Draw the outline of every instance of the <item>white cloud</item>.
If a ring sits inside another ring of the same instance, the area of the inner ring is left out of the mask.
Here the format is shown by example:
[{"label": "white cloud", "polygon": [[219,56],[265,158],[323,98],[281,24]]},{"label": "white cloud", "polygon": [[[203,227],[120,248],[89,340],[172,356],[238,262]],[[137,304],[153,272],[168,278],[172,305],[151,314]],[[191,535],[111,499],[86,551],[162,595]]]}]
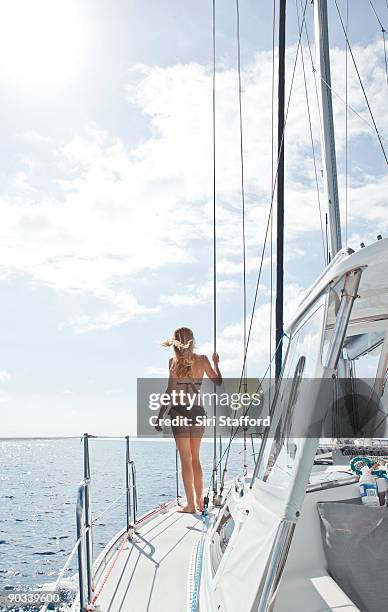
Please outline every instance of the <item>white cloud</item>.
[{"label": "white cloud", "polygon": [[168,371],[166,367],[147,367],[145,372],[151,376],[157,377],[164,378],[168,375]]},{"label": "white cloud", "polygon": [[[193,285],[187,285],[185,289],[185,293],[177,293],[170,295],[162,296],[160,302],[174,306],[194,306],[207,303],[211,301],[213,297],[213,281],[208,282],[199,286]],[[229,280],[221,280],[217,282],[217,294],[232,292],[239,288],[239,286],[236,281],[227,279]]]},{"label": "white cloud", "polygon": [[110,388],[112,389],[107,389],[105,393],[106,393],[106,395],[110,397],[113,396],[117,396],[122,394],[126,391],[122,388]]},{"label": "white cloud", "polygon": [[150,308],[143,305],[139,304],[137,300],[131,293],[119,292],[116,295],[109,298],[112,308],[101,311],[94,315],[83,315],[75,319],[70,322],[71,326],[78,332],[84,332],[96,330],[104,331],[127,322],[139,315],[152,315],[159,311],[158,307]]},{"label": "white cloud", "polygon": [[47,143],[49,142],[49,138],[34,130],[28,130],[20,134],[20,138],[25,141],[28,142],[36,144],[37,143]]},{"label": "white cloud", "polygon": [[5,382],[11,379],[11,375],[8,371],[2,370],[4,371],[0,371],[0,382]]},{"label": "white cloud", "polygon": [[[208,286],[157,298],[141,299],[133,287],[133,279],[144,278],[165,268],[201,265],[203,274],[203,254],[208,248],[211,268],[212,208],[211,71],[208,67],[193,63],[168,67],[142,67],[137,76],[131,74],[131,100],[150,121],[150,136],[136,148],[129,148],[124,141],[97,129],[76,137],[55,152],[55,161],[61,195],[58,199],[30,187],[25,173],[19,172],[12,178],[14,185],[26,191],[23,201],[9,194],[3,197],[0,236],[0,273],[23,273],[47,285],[66,291],[90,294],[106,304],[98,314],[88,312],[72,322],[77,330],[107,329],[139,316],[158,312],[160,303],[190,306],[206,302],[210,297]],[[262,246],[271,188],[271,52],[260,52],[242,73],[245,146],[247,272],[256,271]],[[237,82],[237,71],[221,66],[217,75],[217,227],[220,286],[233,291],[233,279],[228,289],[226,279],[241,274],[242,247]],[[319,231],[319,224],[302,75],[298,69],[287,129],[286,153],[287,163],[286,218],[290,257],[300,256],[307,235]],[[350,234],[357,230],[357,223],[367,223],[381,231],[388,230],[386,210],[387,177],[369,174],[362,167],[350,176],[349,206]],[[387,130],[388,111],[380,42],[364,48],[356,47],[355,52],[383,134]],[[332,75],[336,90],[343,92],[344,51],[333,50]],[[369,133],[369,128],[356,117],[349,115],[349,133],[352,143]],[[349,101],[366,117],[362,96],[352,74],[349,87]],[[314,132],[318,151],[318,117],[311,94]],[[343,124],[343,107],[335,102],[336,126]],[[344,131],[337,129],[337,149],[341,156],[344,146]],[[289,49],[287,56],[290,71],[295,49]],[[312,74],[308,83],[313,93]]]},{"label": "white cloud", "polygon": [[[248,377],[261,379],[267,371],[270,360],[269,332],[270,326],[270,314],[271,310],[269,301],[257,306],[253,320],[251,334],[247,356],[247,367]],[[220,332],[217,341],[217,350],[220,356],[220,367],[224,376],[235,377],[240,377],[244,356],[243,329],[243,321],[241,320],[234,324],[225,326]],[[288,319],[296,310],[306,290],[298,284],[292,282],[287,284],[284,296],[285,327]],[[272,312],[272,329],[273,337],[271,349],[273,357],[275,349],[275,343],[274,339],[275,333],[275,308]],[[212,344],[204,344],[199,348],[199,352],[212,354]],[[247,332],[249,331],[250,319],[250,313],[246,323]],[[274,367],[271,375],[274,376]]]},{"label": "white cloud", "polygon": [[19,190],[26,191],[34,191],[34,188],[29,184],[28,179],[28,175],[23,171],[19,171],[11,178],[10,183],[11,187],[12,187]]}]

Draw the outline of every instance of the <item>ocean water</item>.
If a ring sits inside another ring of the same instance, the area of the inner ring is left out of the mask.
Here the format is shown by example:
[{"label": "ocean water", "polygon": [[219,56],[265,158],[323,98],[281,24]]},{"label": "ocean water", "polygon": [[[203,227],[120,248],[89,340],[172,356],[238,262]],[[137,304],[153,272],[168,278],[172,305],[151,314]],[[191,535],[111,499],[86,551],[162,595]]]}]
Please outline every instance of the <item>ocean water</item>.
[{"label": "ocean water", "polygon": [[[0,440],[0,589],[30,589],[54,582],[76,541],[75,511],[77,488],[83,476],[83,446],[81,440],[68,439],[52,440]],[[131,457],[136,464],[139,516],[160,504],[174,498],[176,493],[175,460],[175,445],[173,441],[158,442],[134,440],[131,444]],[[90,449],[93,517],[97,517],[123,490],[125,475],[125,440],[96,440],[90,439]],[[124,495],[118,503],[96,523],[93,533],[95,558],[112,536],[125,526],[126,515]],[[231,445],[228,477],[243,472],[242,441]],[[213,447],[211,441],[203,441],[201,455],[204,471],[204,482],[208,484],[211,472]],[[68,572],[68,586],[76,588],[76,567],[76,556]],[[249,440],[248,451],[248,464],[253,467],[252,448]],[[179,492],[183,495],[183,486],[179,477]]]}]

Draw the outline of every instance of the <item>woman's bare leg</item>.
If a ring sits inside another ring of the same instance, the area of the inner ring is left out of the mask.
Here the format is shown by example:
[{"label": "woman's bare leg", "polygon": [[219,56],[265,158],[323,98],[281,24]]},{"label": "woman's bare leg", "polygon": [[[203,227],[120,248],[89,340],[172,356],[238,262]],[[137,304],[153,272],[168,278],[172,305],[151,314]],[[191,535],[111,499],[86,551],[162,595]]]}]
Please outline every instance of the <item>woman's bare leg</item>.
[{"label": "woman's bare leg", "polygon": [[191,428],[191,433],[190,442],[192,462],[195,495],[197,508],[201,513],[203,510],[203,480],[202,467],[200,461],[200,447],[202,438],[205,428],[196,426]]},{"label": "woman's bare leg", "polygon": [[183,512],[193,513],[195,512],[194,491],[193,486],[194,482],[191,450],[189,433],[182,435],[182,432],[174,432],[175,440],[178,450],[180,458],[182,471],[182,478],[186,495],[187,505],[179,510]]}]

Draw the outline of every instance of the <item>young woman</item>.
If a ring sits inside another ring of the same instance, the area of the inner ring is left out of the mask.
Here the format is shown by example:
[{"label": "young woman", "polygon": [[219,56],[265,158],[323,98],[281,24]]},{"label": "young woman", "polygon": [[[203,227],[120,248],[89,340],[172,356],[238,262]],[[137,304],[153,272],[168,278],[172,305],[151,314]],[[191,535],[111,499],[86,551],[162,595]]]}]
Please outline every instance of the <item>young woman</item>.
[{"label": "young woman", "polygon": [[[172,426],[173,433],[181,461],[182,475],[186,496],[187,504],[179,509],[180,512],[195,513],[197,508],[199,512],[203,512],[203,482],[202,469],[200,461],[200,446],[205,426],[198,424],[196,416],[205,416],[205,411],[199,400],[200,387],[205,373],[217,386],[223,382],[219,367],[219,356],[215,352],[212,357],[214,368],[205,355],[197,355],[194,350],[195,346],[193,333],[189,328],[183,327],[176,329],[171,339],[163,342],[163,346],[172,346],[174,350],[174,356],[169,362],[169,380],[166,393],[171,395],[174,390],[178,393],[182,390],[190,397],[194,397],[197,401],[189,409],[181,394],[179,402],[172,402],[169,407],[161,407],[159,414],[159,421],[168,408],[170,417],[175,419],[179,424]],[[162,429],[158,420],[157,431]]]}]

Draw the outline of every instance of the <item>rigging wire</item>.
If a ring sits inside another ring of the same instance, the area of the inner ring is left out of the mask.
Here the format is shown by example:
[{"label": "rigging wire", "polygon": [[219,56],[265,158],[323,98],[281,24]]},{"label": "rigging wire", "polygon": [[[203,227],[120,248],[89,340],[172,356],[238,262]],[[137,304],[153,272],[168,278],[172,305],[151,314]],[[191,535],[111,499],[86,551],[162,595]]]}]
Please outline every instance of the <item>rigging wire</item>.
[{"label": "rigging wire", "polygon": [[[241,425],[237,425],[235,429],[232,428],[230,438],[228,443],[218,462],[217,467],[219,466],[224,458],[225,456],[225,464],[223,472],[223,481],[227,471],[227,466],[230,453],[230,448],[232,443],[241,427]],[[284,337],[288,337],[288,335],[284,332],[282,337],[279,341],[275,349],[270,361],[264,374],[258,383],[257,392],[259,392],[262,387],[262,384],[269,371],[270,367],[271,367]],[[244,416],[247,416],[252,403],[250,403],[244,412]],[[211,484],[211,479],[208,487],[207,496],[209,495]],[[222,495],[222,487],[220,492]]]},{"label": "rigging wire", "polygon": [[[374,14],[375,15],[378,22],[383,31],[385,32],[385,29],[381,20],[372,2],[372,0],[369,0],[369,3],[371,7]],[[387,0],[387,4],[388,4],[388,0]]]},{"label": "rigging wire", "polygon": [[[275,32],[276,10],[276,0],[273,0],[272,19],[272,71],[271,94],[271,183],[270,196],[274,177],[274,103],[275,81]],[[269,325],[269,356],[270,364],[269,378],[272,379],[272,361],[271,363],[272,347],[273,319],[273,211],[271,206],[270,213],[270,302]],[[271,386],[270,384],[269,397],[269,405],[271,402]]]},{"label": "rigging wire", "polygon": [[[243,266],[243,350],[245,349],[246,341],[246,337],[247,297],[246,272],[246,243],[245,220],[245,197],[244,174],[244,151],[242,107],[241,63],[240,23],[240,19],[239,0],[236,0],[236,30],[237,52],[238,91],[239,111],[240,154],[241,182],[242,227]],[[243,458],[243,466],[244,476],[247,472],[246,457],[247,459],[247,450],[246,427],[244,431]],[[244,386],[244,392],[247,392],[247,361],[245,361],[243,374]]]},{"label": "rigging wire", "polygon": [[385,160],[388,166],[388,159],[375,119],[365,90],[359,71],[346,31],[341,14],[339,10],[338,4],[337,0],[334,0],[337,11],[345,37],[346,41],[358,78],[369,112],[384,156]]},{"label": "rigging wire", "polygon": [[[212,0],[212,138],[213,160],[213,352],[217,353],[217,253],[216,246],[217,242],[216,191],[216,0]],[[214,424],[213,453],[213,469],[212,473],[213,491],[216,496],[217,492],[217,442],[216,411],[216,402],[213,407]]]},{"label": "rigging wire", "polygon": [[[314,81],[314,85],[316,102],[318,111],[319,124],[320,128],[321,140],[323,137],[323,124],[321,112],[320,101],[318,90],[317,76],[317,72],[315,66],[311,49],[310,40],[306,21],[305,19],[304,28],[305,34],[307,42]],[[324,250],[324,259],[326,265],[329,260],[329,256],[328,237],[327,232],[323,232]],[[300,9],[302,10],[303,7],[302,0],[300,0]],[[318,171],[315,179],[318,180]],[[323,172],[321,168],[321,175],[323,175]],[[299,16],[299,10],[298,13]]]},{"label": "rigging wire", "polygon": [[[278,155],[275,175],[272,189],[270,205],[267,220],[257,279],[248,332],[244,355],[244,360],[242,372],[240,377],[239,392],[241,389],[246,358],[252,331],[253,321],[256,307],[264,260],[264,256],[268,238],[272,210],[279,168],[279,157]],[[285,134],[285,130],[287,123],[297,64],[301,42],[303,27],[305,21],[307,4],[308,0],[305,1],[302,18],[302,25],[299,31],[298,42],[292,73],[290,88],[285,116],[284,127],[282,135],[281,143],[283,142]],[[222,494],[230,451],[231,442],[234,438],[240,426],[237,426],[237,431],[232,427],[228,444],[224,452],[226,456],[220,489],[220,493]],[[275,355],[276,355],[283,336],[275,349]],[[279,151],[283,148],[279,146]],[[268,373],[269,365],[266,371]]]},{"label": "rigging wire", "polygon": [[[348,246],[348,49],[346,45],[345,56],[345,100],[346,104],[345,109],[345,243],[346,249]],[[346,35],[348,35],[349,19],[349,2],[350,1],[346,0]]]},{"label": "rigging wire", "polygon": [[[244,175],[244,158],[243,135],[242,102],[241,69],[241,55],[240,32],[240,21],[239,0],[236,0],[236,29],[237,51],[238,92],[239,106],[239,122],[240,144],[240,157],[241,179],[241,193],[242,215],[242,235],[243,257],[243,335],[244,349],[246,344],[246,325],[247,303],[246,270],[246,244],[245,221],[245,198]],[[245,360],[244,367],[244,385],[246,391],[247,367],[247,363]]]},{"label": "rigging wire", "polygon": [[[243,371],[244,371],[246,357],[251,335],[258,295],[258,291],[260,283],[263,264],[267,241],[271,215],[273,208],[274,197],[278,174],[279,164],[279,157],[277,160],[276,170],[271,195],[270,207],[265,231],[264,240],[261,256],[254,297],[251,313],[244,356]],[[284,140],[285,130],[288,118],[291,99],[295,77],[296,69],[301,42],[302,30],[301,28],[299,32],[298,43],[293,68],[285,117],[284,128],[282,136],[282,141]],[[305,17],[308,0],[305,1],[302,18],[302,29],[305,22]]]},{"label": "rigging wire", "polygon": [[[303,72],[304,86],[306,99],[307,113],[308,117],[310,138],[311,142],[311,146],[313,157],[313,162],[315,179],[315,183],[317,195],[317,199],[319,215],[321,233],[323,253],[324,264],[326,265],[326,251],[324,233],[322,218],[322,209],[321,205],[318,178],[313,132],[312,127],[311,114],[307,84],[303,48],[303,40],[301,43],[301,59]],[[300,29],[300,21],[298,0],[296,0],[296,8],[297,14],[298,26]]]},{"label": "rigging wire", "polygon": [[[363,122],[375,133],[375,126],[371,123],[361,115],[358,112],[353,106],[348,103],[347,106],[348,110],[351,110],[353,114],[359,118]],[[319,74],[320,79],[330,90],[335,97],[346,107],[346,102],[336,90],[331,85],[327,83],[325,79]],[[314,62],[311,49],[311,44],[306,27],[306,36],[308,44],[310,57],[312,69],[315,76],[317,72]],[[321,114],[320,117],[321,129],[322,131],[322,125]],[[380,135],[382,140],[386,142],[385,138]]]},{"label": "rigging wire", "polygon": [[[283,335],[284,327],[284,229],[285,213],[284,209],[285,179],[285,140],[283,137],[285,113],[285,102],[286,94],[285,90],[286,72],[286,22],[287,0],[279,0],[278,39],[278,55],[277,70],[278,74],[277,87],[277,139],[278,163],[278,176],[276,194],[276,284],[275,307],[275,341],[277,344]],[[275,363],[275,379],[279,379],[281,370],[283,353],[281,345]]]},{"label": "rigging wire", "polygon": [[[305,20],[304,27],[305,33],[308,46],[311,65],[314,78],[316,98],[319,118],[320,130],[323,134],[323,125],[319,100],[318,86],[317,81],[317,72],[315,66],[310,43],[310,38],[308,33],[307,24]],[[300,0],[300,7],[302,10],[302,0]]]},{"label": "rigging wire", "polygon": [[[384,57],[385,64],[386,80],[388,86],[388,66],[387,62],[386,41],[386,37],[385,39],[386,30],[383,25],[375,8],[371,0],[369,0],[370,5],[374,14],[375,15],[380,27],[381,27],[383,41]],[[387,8],[388,6],[388,0],[387,1]]]}]

